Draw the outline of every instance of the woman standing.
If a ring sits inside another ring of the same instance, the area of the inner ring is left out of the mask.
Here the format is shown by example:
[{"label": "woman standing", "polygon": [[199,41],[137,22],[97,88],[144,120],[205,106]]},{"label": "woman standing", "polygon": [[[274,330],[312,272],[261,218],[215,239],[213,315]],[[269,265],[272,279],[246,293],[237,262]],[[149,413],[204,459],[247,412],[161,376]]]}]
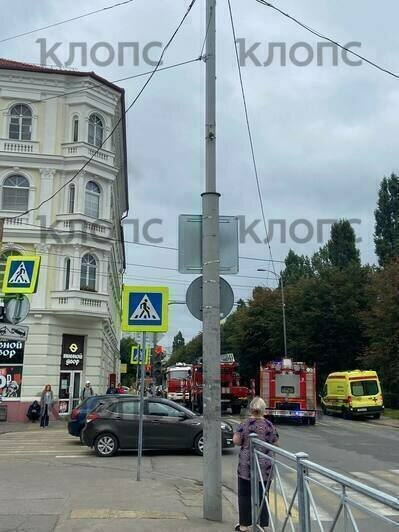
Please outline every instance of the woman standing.
[{"label": "woman standing", "polygon": [[[233,441],[235,445],[241,446],[238,468],[238,491],[239,523],[235,528],[236,531],[247,531],[252,522],[251,505],[250,457],[250,434],[256,433],[259,439],[271,444],[276,444],[279,437],[273,424],[264,418],[266,405],[262,398],[256,396],[250,404],[250,415],[249,419],[240,424],[233,437]],[[267,485],[271,470],[271,461],[266,458],[259,457],[259,464],[265,485]],[[267,507],[264,502],[262,508],[260,515],[260,526],[263,528],[268,526],[269,519]],[[262,502],[262,486],[259,482],[260,498]]]},{"label": "woman standing", "polygon": [[47,427],[49,423],[49,415],[54,402],[52,388],[51,390],[51,385],[47,384],[44,389],[41,395],[40,405],[41,409],[41,417],[40,424],[41,428]]}]

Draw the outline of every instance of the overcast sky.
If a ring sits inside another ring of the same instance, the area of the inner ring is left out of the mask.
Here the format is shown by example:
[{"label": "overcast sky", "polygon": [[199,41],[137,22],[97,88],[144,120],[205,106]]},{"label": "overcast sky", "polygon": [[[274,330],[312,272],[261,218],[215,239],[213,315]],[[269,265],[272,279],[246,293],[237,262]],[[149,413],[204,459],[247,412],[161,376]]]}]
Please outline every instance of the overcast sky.
[{"label": "overcast sky", "polygon": [[[358,218],[362,223],[355,225],[363,262],[375,262],[373,239],[374,211],[380,178],[398,169],[396,118],[399,110],[399,80],[364,64],[356,67],[346,64],[339,53],[338,66],[332,66],[331,51],[325,49],[323,65],[296,66],[287,56],[287,66],[281,66],[278,53],[270,66],[256,66],[249,60],[243,72],[267,218],[286,220],[287,228],[297,219],[307,219],[316,228],[317,219]],[[204,63],[196,63],[157,74],[127,118],[130,198],[130,218],[140,219],[140,224],[151,218],[162,218],[163,226],[153,226],[152,234],[163,237],[163,246],[177,246],[177,216],[182,213],[200,213],[204,178]],[[217,21],[218,33],[218,189],[221,194],[220,214],[245,216],[248,225],[261,216],[252,166],[234,55],[233,42],[226,0],[219,0]],[[138,0],[129,4],[70,23],[0,44],[0,57],[40,63],[40,47],[35,39],[46,38],[48,49],[57,41],[63,41],[56,53],[62,61],[66,59],[70,42],[87,42],[89,50],[96,42],[107,41],[117,50],[118,42],[138,42],[141,50],[150,41],[167,42],[184,12],[189,0]],[[382,5],[370,0],[301,0],[275,0],[275,4],[313,28],[343,44],[353,41],[362,42],[358,52],[396,73],[399,69],[397,25],[399,6],[396,0],[386,0]],[[238,38],[245,38],[247,50],[256,42],[262,42],[256,52],[261,62],[266,60],[268,42],[286,42],[287,52],[296,42],[305,41],[315,52],[321,40],[255,0],[232,0]],[[2,39],[115,3],[103,1],[54,1],[4,0],[0,27]],[[205,0],[197,0],[189,18],[166,55],[164,65],[192,59],[199,55],[206,27]],[[193,277],[170,271],[129,265],[126,282],[130,284],[168,284],[173,300],[184,300],[186,287]],[[127,263],[177,268],[177,252],[127,243]],[[240,260],[240,275],[228,277],[237,298],[248,298],[255,284],[276,285],[272,280],[248,278],[264,275],[255,270],[263,264],[250,260]],[[72,67],[80,70],[94,69],[101,76],[113,80],[150,70],[143,60],[136,66],[126,57],[124,65],[97,66],[89,59],[89,66],[82,66],[78,54]],[[163,338],[167,346],[178,329],[188,340],[201,329],[201,323],[192,317],[184,305],[172,307],[170,333]],[[282,243],[277,230],[271,244],[274,258],[282,261],[290,248],[301,254],[311,254],[320,246],[315,235],[308,243],[300,244],[288,237]],[[240,256],[269,258],[267,247],[248,238],[240,247]],[[127,104],[135,97],[145,77],[120,83],[127,90]],[[133,229],[126,227],[126,240],[133,241]],[[255,229],[262,240],[265,235],[260,222]],[[304,236],[299,226],[297,236]]]}]

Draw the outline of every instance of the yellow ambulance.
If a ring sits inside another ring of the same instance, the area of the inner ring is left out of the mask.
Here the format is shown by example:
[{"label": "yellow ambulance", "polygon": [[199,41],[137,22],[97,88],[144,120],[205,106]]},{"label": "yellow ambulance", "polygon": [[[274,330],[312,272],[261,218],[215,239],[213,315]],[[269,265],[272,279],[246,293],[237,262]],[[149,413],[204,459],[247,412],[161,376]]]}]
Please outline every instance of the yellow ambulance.
[{"label": "yellow ambulance", "polygon": [[371,416],[376,419],[380,418],[381,414],[384,410],[381,388],[377,373],[374,371],[368,371],[352,370],[354,371],[339,372],[331,373],[327,378],[321,394],[321,406],[323,413],[330,414],[341,414],[345,419],[349,419],[355,416]]}]

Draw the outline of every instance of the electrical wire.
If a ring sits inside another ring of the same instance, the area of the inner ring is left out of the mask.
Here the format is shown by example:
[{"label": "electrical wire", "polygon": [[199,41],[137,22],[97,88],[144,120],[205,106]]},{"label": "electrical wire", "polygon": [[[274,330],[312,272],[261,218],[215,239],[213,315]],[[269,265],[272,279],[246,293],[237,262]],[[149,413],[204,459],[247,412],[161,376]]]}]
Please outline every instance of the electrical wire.
[{"label": "electrical wire", "polygon": [[280,276],[276,272],[270,242],[268,229],[267,225],[264,205],[259,176],[257,163],[255,153],[252,133],[249,119],[249,115],[246,97],[242,75],[239,56],[237,48],[237,40],[233,15],[231,4],[230,0],[228,0],[228,5],[230,17],[233,38],[235,54],[237,65],[240,86],[244,109],[246,123],[249,141],[253,168],[261,211],[263,223],[266,235],[266,239],[273,271],[277,278]]},{"label": "electrical wire", "polygon": [[[124,244],[129,244],[173,251],[178,251],[178,248],[170,246],[156,244],[152,244],[134,241],[130,241],[125,239],[119,239],[104,237],[100,235],[90,234],[91,238],[96,239],[94,238],[102,239],[106,238],[106,240]],[[16,228],[20,225],[25,225],[29,227],[33,227],[38,229],[41,231],[46,231],[57,235],[58,233],[63,234],[71,234],[76,235],[80,233],[86,234],[84,231],[56,229],[51,227],[47,227],[42,225],[33,224],[26,222],[19,222]],[[263,258],[257,257],[239,256],[239,259],[256,261],[263,262],[269,262],[285,264],[285,260]],[[6,227],[5,230],[12,229]],[[11,218],[5,218],[6,221]]]},{"label": "electrical wire", "polygon": [[373,67],[399,80],[399,75],[398,75],[361,55],[348,48],[347,48],[331,38],[328,37],[318,31],[311,28],[304,23],[270,3],[265,0],[255,0],[259,3],[276,11],[294,22],[300,26],[314,35],[327,41],[335,45],[349,53],[357,57]]},{"label": "electrical wire", "polygon": [[0,43],[6,42],[25,36],[30,35],[37,32],[59,26],[64,24],[70,22],[85,18],[94,14],[113,9],[120,6],[131,3],[135,0],[126,0],[116,4],[93,11],[71,18],[61,21],[42,27],[4,38],[0,39]]},{"label": "electrical wire", "polygon": [[[54,95],[40,99],[41,100],[35,100],[35,104],[58,98],[62,98],[69,95],[87,91],[99,86],[99,81],[89,83],[86,87],[69,91],[64,92],[61,94]],[[163,71],[168,70],[200,61],[204,58],[200,55],[199,57],[189,60],[177,63],[167,66],[158,68],[157,73]],[[141,77],[151,74],[152,71],[147,71],[142,73],[126,77],[111,81],[110,83],[114,84],[119,83]],[[9,106],[4,108],[0,108],[0,111],[9,111]]]},{"label": "electrical wire", "polygon": [[173,41],[189,14],[196,1],[197,0],[191,0],[191,1],[183,17],[174,31],[172,35],[164,47],[161,53],[158,61],[155,67],[142,87],[129,106],[124,111],[106,138],[102,142],[88,159],[76,173],[60,187],[49,197],[41,202],[37,205],[11,218],[12,219],[16,219],[39,209],[46,203],[51,200],[60,192],[70,184],[88,165],[94,158],[107,141],[115,132],[131,108],[135,105],[157,71],[167,50]]}]

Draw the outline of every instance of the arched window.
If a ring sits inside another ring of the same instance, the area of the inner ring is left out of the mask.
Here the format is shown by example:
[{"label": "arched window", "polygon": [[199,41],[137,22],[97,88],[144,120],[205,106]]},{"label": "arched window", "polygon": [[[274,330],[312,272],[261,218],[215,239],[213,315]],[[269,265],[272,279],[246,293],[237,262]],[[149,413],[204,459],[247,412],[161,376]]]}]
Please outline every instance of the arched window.
[{"label": "arched window", "polygon": [[103,140],[104,126],[103,121],[100,116],[96,114],[92,114],[89,118],[88,133],[88,143],[98,147],[102,146]]},{"label": "arched window", "polygon": [[9,139],[20,140],[31,140],[32,130],[32,113],[30,109],[27,105],[21,104],[17,104],[12,107],[10,112],[9,135]]},{"label": "arched window", "polygon": [[24,176],[18,175],[13,175],[6,178],[3,183],[2,190],[2,209],[9,211],[25,211],[28,209],[29,195],[29,182]]},{"label": "arched window", "polygon": [[96,291],[96,282],[97,266],[97,262],[94,256],[90,254],[87,254],[82,257],[81,266],[80,289],[90,291]]},{"label": "arched window", "polygon": [[69,290],[70,286],[70,282],[71,264],[71,260],[70,258],[66,258],[64,262],[65,277],[64,278],[64,288],[65,290]]},{"label": "arched window", "polygon": [[69,214],[73,214],[74,213],[75,201],[75,186],[76,185],[72,184],[69,186],[68,201],[68,212]]},{"label": "arched window", "polygon": [[79,138],[79,117],[75,115],[72,120],[72,141],[74,142],[78,142]]},{"label": "arched window", "polygon": [[15,250],[9,250],[7,251],[6,251],[0,255],[0,292],[2,287],[6,263],[9,256],[17,256],[21,253]]},{"label": "arched window", "polygon": [[101,193],[100,188],[94,181],[89,181],[86,186],[85,197],[85,215],[95,218],[99,218],[100,210],[100,197]]}]

